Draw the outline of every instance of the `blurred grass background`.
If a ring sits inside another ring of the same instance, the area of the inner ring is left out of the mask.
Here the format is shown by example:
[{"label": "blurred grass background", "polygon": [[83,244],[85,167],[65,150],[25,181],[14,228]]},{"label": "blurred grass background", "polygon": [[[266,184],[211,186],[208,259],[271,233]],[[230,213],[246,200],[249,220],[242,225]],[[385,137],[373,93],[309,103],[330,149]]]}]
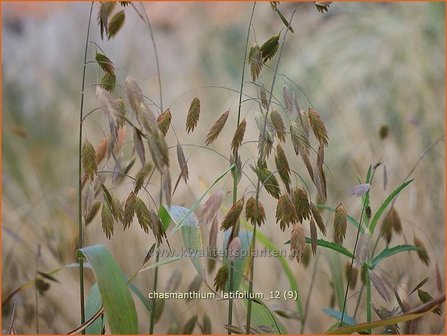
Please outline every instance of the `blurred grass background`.
[{"label": "blurred grass background", "polygon": [[[309,106],[308,98],[325,122],[331,140],[326,155],[329,205],[335,206],[342,201],[350,214],[360,216],[360,203],[347,192],[364,175],[369,165],[381,161],[387,170],[388,184],[384,191],[382,169],[378,171],[372,193],[373,211],[393,188],[401,183],[426,148],[445,134],[445,12],[443,3],[334,3],[326,14],[319,14],[312,3],[282,3],[280,8],[288,19],[293,8],[298,8],[293,24],[295,33],[288,36],[279,72],[285,74],[299,86],[298,96],[302,109]],[[82,63],[89,4],[3,3],[3,106],[2,153],[3,157],[2,234],[2,297],[19,285],[35,277],[37,269],[47,271],[73,262],[77,239],[77,140]],[[151,18],[160,55],[164,103],[171,108],[174,126],[182,143],[204,144],[205,137],[214,120],[229,108],[230,116],[224,131],[212,147],[227,156],[236,121],[238,95],[228,90],[203,87],[215,85],[238,90],[245,38],[251,5],[247,3],[149,3],[145,5]],[[404,237],[393,237],[392,243],[412,242],[415,235],[426,245],[431,261],[428,267],[419,262],[414,255],[403,254],[382,265],[384,275],[392,285],[408,291],[427,275],[433,278],[436,261],[443,276],[445,269],[445,145],[442,139],[424,158],[411,175],[415,180],[395,204],[403,223]],[[101,41],[95,19],[92,24],[91,40],[98,42],[115,64],[120,84],[127,75],[134,77],[148,96],[158,102],[158,86],[153,50],[145,27],[131,8],[126,8],[126,25],[113,41]],[[40,332],[63,333],[77,325],[79,312],[77,271],[68,268],[57,275],[58,281],[39,300]],[[106,241],[97,218],[86,229],[86,244],[103,243],[109,247],[126,273],[136,269],[152,243],[152,237],[141,234],[136,225],[125,233],[118,229],[111,241]],[[191,178],[187,186],[182,181],[173,201],[189,206],[223,170],[227,163],[208,151],[186,148]],[[339,262],[343,273],[345,260],[332,260],[331,253],[321,250],[306,332],[319,333],[334,321],[322,313],[321,308],[329,306],[333,294],[331,266]],[[183,324],[193,313],[208,313],[212,319],[214,332],[224,333],[226,303],[190,302],[185,305],[173,301],[166,304],[165,312],[156,328],[156,332],[166,332],[175,316]],[[255,290],[265,292],[290,289],[278,261],[270,258],[256,261]],[[16,328],[21,333],[35,333],[35,291],[28,289],[16,296]],[[253,24],[255,36],[259,44],[283,28],[267,2],[257,6]],[[185,134],[184,124],[189,103],[195,95],[202,101],[202,113],[198,128],[192,137]],[[266,202],[269,223],[260,230],[280,247],[289,237],[275,225],[273,203]],[[97,144],[106,132],[101,114],[93,114],[86,124],[86,138]],[[304,300],[311,282],[312,259],[309,269],[290,261]],[[444,333],[442,318],[433,315],[420,322],[419,332]],[[257,140],[257,129],[253,120],[254,106],[244,104],[242,115],[248,120],[246,140]],[[181,289],[186,290],[196,273],[187,260],[182,262]],[[178,265],[169,265],[160,269],[161,291]],[[135,282],[144,293],[151,288],[152,274],[144,273]],[[94,86],[86,89],[86,112],[97,106]],[[100,75],[94,63],[87,68],[87,84],[96,83]],[[243,326],[245,313],[243,304],[237,304],[235,324]],[[298,333],[299,321],[281,319],[291,332]],[[257,153],[253,144],[240,152],[249,159]],[[147,317],[139,306],[141,331],[147,329]],[[293,158],[290,163],[297,171],[306,172],[300,160]],[[280,76],[274,93],[280,98],[285,80]],[[353,246],[355,232],[349,227],[346,246]],[[2,319],[4,328],[9,323],[10,310],[4,309]],[[269,86],[271,74],[265,69],[262,74],[265,85]],[[348,312],[352,312],[356,299],[355,294],[348,302]],[[383,140],[378,131],[385,126],[390,132]],[[246,84],[247,93],[256,96],[254,85]],[[372,301],[378,306],[385,304],[376,293]],[[229,177],[222,186],[226,192],[232,189]],[[293,303],[280,301],[282,307],[294,309]],[[168,145],[176,145],[173,136],[169,132]],[[333,217],[325,213],[325,219],[329,228]],[[357,320],[366,320],[361,306]],[[94,49],[91,45],[89,59],[94,59]],[[123,198],[128,188],[123,188],[118,194]],[[434,292],[432,280],[426,287]],[[170,161],[176,167],[175,152]],[[240,191],[250,185],[243,181]],[[416,305],[418,300],[412,297],[409,302]],[[232,201],[227,194],[226,205]]]}]

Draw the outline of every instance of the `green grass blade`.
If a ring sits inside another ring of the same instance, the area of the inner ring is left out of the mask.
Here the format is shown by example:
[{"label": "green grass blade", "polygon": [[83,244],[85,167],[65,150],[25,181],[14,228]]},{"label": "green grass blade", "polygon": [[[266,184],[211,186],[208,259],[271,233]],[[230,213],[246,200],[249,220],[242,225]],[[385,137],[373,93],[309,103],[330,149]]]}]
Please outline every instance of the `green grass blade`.
[{"label": "green grass blade", "polygon": [[[260,327],[266,327],[270,330],[265,333],[280,334],[288,334],[288,331],[275,315],[262,301],[254,299],[252,302],[252,311],[251,320],[254,325],[260,329]],[[247,304],[247,300],[243,300]]]},{"label": "green grass blade", "polygon": [[200,276],[204,279],[205,274],[203,261],[201,256],[197,255],[203,251],[202,241],[202,237],[200,228],[198,224],[198,220],[194,213],[191,212],[190,209],[175,205],[172,205],[168,211],[170,216],[172,220],[175,224],[180,226],[184,245],[185,249],[190,253],[190,258],[193,264]]},{"label": "green grass blade", "polygon": [[344,272],[344,268],[341,264],[340,259],[338,254],[328,254],[329,261],[329,265],[331,273],[331,277],[334,289],[335,295],[338,305],[339,311],[343,311],[345,291]]},{"label": "green grass blade", "polygon": [[[85,310],[86,316],[86,320],[88,320],[96,314],[102,307],[102,303],[98,285],[95,283],[91,288],[87,297],[86,302]],[[86,328],[85,333],[88,334],[102,334],[104,323],[103,319],[104,318],[100,317],[94,321],[90,326]]]},{"label": "green grass blade", "polygon": [[[321,239],[317,239],[317,244],[318,246],[333,250],[350,258],[354,257],[353,256],[351,252],[341,245],[338,244],[333,242],[328,241]],[[308,237],[306,237],[306,241],[307,245],[312,243],[312,239]],[[286,244],[290,244],[290,240],[289,240],[284,243]]]},{"label": "green grass blade", "polygon": [[[242,281],[244,269],[245,265],[247,261],[247,257],[249,253],[250,245],[252,236],[252,232],[242,231],[239,234],[239,238],[241,242],[241,251],[240,256],[234,259],[233,266],[233,291],[237,291],[239,288]],[[224,248],[227,246],[228,238],[229,240],[230,231],[226,231],[224,236],[224,240],[223,244]],[[227,281],[225,288],[225,291],[228,292],[230,291],[230,281]],[[225,258],[225,263],[230,264],[226,257]]]},{"label": "green grass blade", "polygon": [[150,269],[151,269],[165,265],[176,261],[181,259],[185,259],[181,256],[174,256],[176,257],[171,257],[163,259],[157,262],[145,267],[138,271],[138,273],[141,273]]},{"label": "green grass blade", "polygon": [[421,250],[421,249],[413,245],[400,245],[390,248],[386,248],[371,260],[371,265],[373,269],[378,263],[391,256],[398,253],[406,251],[417,251]]},{"label": "green grass blade", "polygon": [[[359,226],[360,228],[361,233],[364,233],[365,230],[363,226],[361,226],[357,220],[351,216],[348,215],[348,222],[355,226],[358,230]],[[318,204],[317,206],[318,208],[328,210],[332,212],[335,212],[335,208],[322,204]]]},{"label": "green grass blade", "polygon": [[138,320],[134,302],[127,285],[126,280],[121,270],[109,250],[103,245],[92,245],[78,250],[83,254],[90,264],[94,272],[103,304],[111,334],[134,334],[138,332]]},{"label": "green grass blade", "polygon": [[369,227],[370,233],[371,231],[371,235],[373,234],[376,226],[381,216],[390,203],[394,200],[401,191],[413,181],[414,180],[408,180],[395,189],[387,198],[378,209],[374,215]]},{"label": "green grass blade", "polygon": [[325,314],[338,320],[340,322],[343,315],[343,323],[349,325],[356,325],[357,323],[354,318],[351,317],[346,314],[347,313],[343,314],[339,311],[329,308],[323,308],[322,310]]},{"label": "green grass blade", "polygon": [[[259,229],[256,233],[256,239],[263,245],[275,254],[283,269],[288,279],[291,291],[295,291],[298,293],[296,302],[297,310],[301,317],[303,314],[303,310],[299,288],[294,275],[286,259],[281,255],[280,251]],[[252,230],[252,227],[246,221],[242,221],[248,230]]]}]

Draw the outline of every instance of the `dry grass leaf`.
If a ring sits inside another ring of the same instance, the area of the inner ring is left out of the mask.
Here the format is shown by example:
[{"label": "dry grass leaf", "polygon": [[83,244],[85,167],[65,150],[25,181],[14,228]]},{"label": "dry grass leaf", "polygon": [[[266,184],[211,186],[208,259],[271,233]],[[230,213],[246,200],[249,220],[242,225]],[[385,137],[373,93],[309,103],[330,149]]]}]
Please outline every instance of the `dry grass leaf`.
[{"label": "dry grass leaf", "polygon": [[326,146],[328,145],[328,138],[327,131],[323,122],[320,117],[320,116],[314,109],[310,108],[309,108],[308,114],[309,122],[315,136],[320,143]]},{"label": "dry grass leaf", "polygon": [[265,210],[262,204],[259,200],[257,202],[254,196],[250,197],[246,203],[245,209],[245,213],[246,219],[250,221],[252,225],[256,225],[261,226],[264,222],[265,224],[266,217]]},{"label": "dry grass leaf", "polygon": [[262,62],[264,63],[273,58],[277,51],[279,46],[279,39],[280,35],[278,34],[273,36],[269,39],[260,47],[260,51],[262,56]]},{"label": "dry grass leaf", "polygon": [[240,215],[243,209],[244,203],[244,199],[243,197],[240,199],[235,203],[234,203],[227,213],[222,223],[221,224],[221,230],[226,231],[226,230],[234,228],[237,224],[239,220]]},{"label": "dry grass leaf", "polygon": [[283,120],[281,116],[277,111],[274,110],[270,112],[270,117],[273,127],[274,131],[275,131],[278,138],[281,142],[285,142],[286,136],[285,128]]},{"label": "dry grass leaf", "polygon": [[200,101],[198,97],[195,97],[191,103],[187,116],[186,125],[186,129],[187,133],[188,133],[192,132],[197,125],[200,115]]},{"label": "dry grass leaf", "polygon": [[109,39],[113,38],[119,31],[122,27],[124,25],[125,19],[125,15],[124,10],[122,10],[113,15],[113,16],[110,20],[109,24],[108,25],[108,30],[107,34]]},{"label": "dry grass leaf", "polygon": [[164,137],[160,130],[156,128],[153,133],[149,135],[148,143],[150,152],[155,165],[157,169],[161,172],[163,171],[165,167],[169,167],[169,154],[167,145]]},{"label": "dry grass leaf", "polygon": [[177,142],[177,146],[176,149],[177,153],[177,157],[180,169],[180,174],[183,178],[186,184],[187,182],[189,177],[189,173],[186,159],[184,154],[183,149],[179,142]]},{"label": "dry grass leaf", "polygon": [[312,215],[312,216],[316,223],[321,233],[325,236],[326,236],[326,228],[320,212],[316,206],[313,202],[310,202],[310,208]]},{"label": "dry grass leaf", "polygon": [[290,175],[290,169],[288,161],[284,151],[280,145],[281,144],[278,144],[276,149],[275,160],[275,164],[279,175],[286,188],[287,192],[290,192],[290,182],[291,184]]},{"label": "dry grass leaf", "polygon": [[207,136],[206,140],[206,144],[207,146],[214,142],[217,138],[224,127],[226,123],[227,119],[229,115],[229,110],[228,110],[222,114],[216,121],[211,128]]},{"label": "dry grass leaf", "polygon": [[133,192],[131,192],[126,200],[124,208],[123,224],[123,228],[124,230],[128,228],[132,222],[134,217],[135,212],[136,194]]},{"label": "dry grass leaf", "polygon": [[232,140],[231,144],[231,148],[234,154],[237,151],[242,143],[244,136],[247,124],[245,119],[243,119],[238,126]]},{"label": "dry grass leaf", "polygon": [[295,257],[298,263],[300,262],[303,256],[306,244],[305,241],[305,235],[303,227],[300,223],[295,223],[292,229],[290,241],[291,243],[291,255]]},{"label": "dry grass leaf", "polygon": [[252,79],[254,81],[256,81],[262,69],[263,65],[262,58],[262,54],[258,45],[256,44],[252,46],[249,52],[249,61]]},{"label": "dry grass leaf", "polygon": [[103,201],[101,216],[102,228],[107,238],[110,239],[113,234],[114,230],[114,225],[113,214],[111,209],[107,201],[105,201],[104,203]]},{"label": "dry grass leaf", "polygon": [[283,231],[291,224],[296,223],[297,217],[294,205],[292,201],[287,194],[283,194],[278,200],[276,208],[276,222],[280,224],[281,231]]},{"label": "dry grass leaf", "polygon": [[303,221],[310,218],[311,214],[310,204],[308,199],[307,194],[303,189],[297,188],[296,188],[292,194],[292,201],[294,205],[298,221],[302,222]]},{"label": "dry grass leaf", "polygon": [[414,245],[419,248],[421,249],[417,251],[418,256],[421,261],[428,266],[430,262],[430,258],[429,257],[426,249],[425,246],[420,239],[415,236],[414,239]]},{"label": "dry grass leaf", "polygon": [[228,277],[228,269],[227,265],[223,265],[218,271],[214,280],[214,286],[217,292],[218,291],[224,290]]},{"label": "dry grass leaf", "polygon": [[140,121],[141,115],[142,113],[141,108],[145,105],[144,102],[144,97],[142,92],[136,81],[132,78],[132,77],[128,76],[127,77],[124,84],[126,92],[127,97],[129,104],[136,115],[138,120]]},{"label": "dry grass leaf", "polygon": [[214,193],[206,200],[201,209],[199,217],[199,220],[202,225],[208,225],[216,217],[223,200],[223,190],[219,190]]},{"label": "dry grass leaf", "polygon": [[347,213],[345,209],[341,203],[340,205],[338,205],[335,211],[334,220],[334,241],[339,244],[341,245],[342,244],[346,234],[347,224]]},{"label": "dry grass leaf", "polygon": [[94,178],[97,171],[97,166],[96,153],[94,148],[92,144],[91,144],[87,139],[85,143],[84,143],[81,155],[82,163],[84,172],[88,179],[89,178],[92,182]]},{"label": "dry grass leaf", "polygon": [[157,120],[157,125],[160,130],[163,134],[165,137],[167,133],[171,124],[172,116],[172,115],[169,109],[158,115]]},{"label": "dry grass leaf", "polygon": [[146,163],[145,151],[141,133],[140,132],[137,128],[134,127],[133,137],[134,141],[135,150],[139,158],[142,165],[144,166]]}]

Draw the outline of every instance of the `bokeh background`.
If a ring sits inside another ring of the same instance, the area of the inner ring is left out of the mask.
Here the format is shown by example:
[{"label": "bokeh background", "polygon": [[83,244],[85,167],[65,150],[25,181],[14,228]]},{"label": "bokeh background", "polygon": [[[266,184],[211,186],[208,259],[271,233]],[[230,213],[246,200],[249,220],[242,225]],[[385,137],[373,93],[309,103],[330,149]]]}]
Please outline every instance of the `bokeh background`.
[{"label": "bokeh background", "polygon": [[[329,145],[326,155],[329,206],[343,202],[350,215],[360,216],[360,202],[347,192],[366,172],[370,164],[382,161],[372,189],[372,210],[410,173],[415,180],[395,204],[402,221],[403,235],[393,237],[392,244],[411,242],[416,235],[425,245],[431,260],[430,266],[423,265],[415,254],[402,254],[382,264],[381,275],[402,293],[407,292],[426,276],[432,277],[424,288],[435,295],[435,265],[438,264],[443,280],[445,268],[445,113],[445,12],[443,3],[333,3],[326,14],[319,13],[313,3],[282,3],[280,8],[287,18],[297,9],[292,25],[296,33],[288,35],[279,71],[293,80],[302,109],[312,105],[322,116],[329,133]],[[3,298],[20,285],[34,278],[37,270],[45,272],[74,262],[77,239],[77,150],[82,64],[89,9],[89,3],[19,3],[3,3],[2,46],[3,90],[2,119],[2,292]],[[144,3],[152,23],[160,57],[164,104],[172,110],[174,126],[182,143],[203,145],[209,128],[220,114],[230,108],[230,117],[223,132],[212,148],[227,156],[236,121],[238,94],[225,88],[239,89],[244,47],[251,3],[167,3]],[[49,290],[38,297],[38,310],[34,291],[31,287],[16,295],[16,328],[19,333],[36,333],[36,315],[41,333],[64,333],[79,324],[78,272],[74,268],[61,271]],[[95,6],[90,39],[98,43],[115,65],[119,84],[129,75],[136,79],[146,95],[158,103],[158,85],[153,48],[146,28],[131,7],[126,8],[126,23],[115,39],[109,41],[100,39]],[[335,321],[320,310],[331,305],[334,277],[343,276],[346,261],[320,249],[307,268],[289,260],[304,301],[310,288],[313,268],[316,272],[306,328],[307,333],[321,333]],[[129,274],[139,266],[153,240],[135,225],[125,232],[118,228],[110,241],[103,236],[99,216],[86,228],[86,244],[103,243],[108,246],[125,272]],[[189,207],[229,164],[211,151],[185,147],[191,177],[188,184],[181,182],[172,201]],[[156,332],[165,333],[175,320],[181,326],[193,313],[210,315],[214,332],[223,333],[227,308],[224,302],[171,302],[166,303],[164,313],[156,327]],[[275,258],[256,260],[255,291],[289,290],[286,276]],[[284,27],[267,3],[258,3],[254,17],[252,43],[255,38],[260,44]],[[160,269],[160,290],[164,289],[170,277],[176,272],[181,276],[180,290],[186,290],[196,274],[188,259]],[[280,231],[274,220],[274,204],[266,200],[267,224],[260,229],[279,247],[289,238],[289,233]],[[96,145],[107,133],[107,126],[101,113],[93,113],[85,125],[85,137]],[[189,104],[194,96],[201,97],[202,109],[199,125],[192,136],[185,133],[184,125]],[[102,73],[94,63],[87,65],[86,112],[96,107],[95,86]],[[419,333],[444,333],[444,318],[431,314],[419,323]],[[258,132],[253,117],[257,106],[244,103],[242,113],[248,122],[246,140],[256,140]],[[136,284],[144,293],[152,289],[152,274],[147,272],[137,277]],[[237,303],[235,325],[243,326],[245,317],[244,304]],[[298,320],[279,318],[292,334],[301,328]],[[302,164],[289,148],[291,166],[308,176]],[[247,160],[256,156],[256,146],[248,143],[241,152]],[[372,299],[376,306],[396,307],[395,300],[387,303],[375,292]],[[140,331],[147,331],[147,313],[137,304],[140,315]],[[282,87],[290,82],[280,75],[274,93],[282,100]],[[353,311],[360,285],[349,296],[348,313]],[[10,321],[11,306],[3,308],[3,331]],[[293,302],[277,301],[269,304],[293,311]],[[271,72],[265,68],[261,77],[267,88],[271,85]],[[257,91],[247,75],[246,93],[257,97]],[[353,246],[356,232],[349,226],[346,246]],[[229,176],[218,187],[226,192],[232,190]],[[115,190],[124,199],[132,184]],[[323,213],[329,229],[333,218],[330,213]],[[89,61],[94,59],[95,46],[89,46]],[[250,184],[243,179],[240,190],[250,190]],[[170,131],[167,144],[175,145],[175,139]],[[408,300],[413,306],[419,303],[414,294]],[[356,319],[366,320],[361,306]],[[389,130],[385,138],[380,137],[380,128]],[[386,166],[387,181],[385,186],[382,166]],[[225,205],[231,204],[231,194],[226,194]],[[176,172],[175,154],[173,150],[171,161]],[[210,228],[203,228],[205,242]],[[175,238],[171,244],[180,246],[181,241]],[[417,162],[426,149],[435,143],[430,150]]]}]

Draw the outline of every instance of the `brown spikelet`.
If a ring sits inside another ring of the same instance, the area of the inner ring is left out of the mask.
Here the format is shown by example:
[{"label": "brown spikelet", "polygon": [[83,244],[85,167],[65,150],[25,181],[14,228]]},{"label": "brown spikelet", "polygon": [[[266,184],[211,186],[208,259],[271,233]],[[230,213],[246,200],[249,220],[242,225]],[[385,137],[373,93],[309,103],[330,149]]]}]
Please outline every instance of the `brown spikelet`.
[{"label": "brown spikelet", "polygon": [[296,188],[293,193],[292,195],[292,199],[295,209],[298,221],[302,222],[306,219],[310,219],[309,218],[311,214],[310,205],[307,195],[307,193],[303,190],[299,188]]},{"label": "brown spikelet", "polygon": [[103,39],[104,35],[104,31],[108,36],[108,20],[116,5],[116,3],[114,2],[101,2],[100,4],[100,8],[98,12],[98,22],[100,26],[100,31],[101,39]]},{"label": "brown spikelet", "polygon": [[95,152],[96,150],[96,159],[97,165],[99,165],[105,157],[107,152],[107,145],[108,143],[107,138],[103,138],[97,146]]},{"label": "brown spikelet", "polygon": [[324,169],[324,145],[320,144],[319,149],[317,155],[317,159],[315,165],[315,185],[317,189],[318,197],[319,202],[324,203],[326,202],[327,198],[327,190],[326,179]]},{"label": "brown spikelet", "polygon": [[124,10],[122,10],[118,12],[110,19],[110,21],[108,25],[108,39],[110,39],[115,36],[122,27],[124,25],[125,19],[125,15]]},{"label": "brown spikelet", "polygon": [[351,268],[351,266],[349,262],[347,262],[345,268],[345,274],[346,278],[349,282],[349,286],[351,290],[355,289],[357,281],[358,273],[358,269],[354,267]]},{"label": "brown spikelet", "polygon": [[154,242],[152,245],[145,256],[144,260],[143,261],[142,265],[145,265],[151,258],[156,247],[156,245]]},{"label": "brown spikelet", "polygon": [[214,286],[217,292],[218,291],[224,290],[228,277],[228,269],[227,265],[223,265],[218,271],[214,280]]},{"label": "brown spikelet", "polygon": [[307,268],[309,266],[312,254],[312,250],[310,246],[308,245],[306,245],[306,246],[303,253],[302,261],[301,261],[304,267]]},{"label": "brown spikelet", "polygon": [[107,201],[105,201],[104,203],[103,201],[101,216],[102,228],[107,238],[110,239],[113,234],[114,229],[114,225],[113,214],[111,209]]},{"label": "brown spikelet", "polygon": [[414,239],[414,245],[420,249],[420,250],[417,251],[418,256],[421,261],[428,266],[430,262],[430,258],[429,257],[426,249],[425,246],[420,239],[415,236]]},{"label": "brown spikelet", "polygon": [[254,81],[256,81],[259,76],[261,70],[263,66],[262,58],[262,54],[258,45],[256,44],[252,46],[249,52],[249,61],[252,79]]},{"label": "brown spikelet", "polygon": [[246,128],[246,124],[247,124],[245,119],[243,119],[238,126],[232,140],[231,144],[231,148],[234,154],[239,148],[243,140]]},{"label": "brown spikelet", "polygon": [[129,227],[133,220],[135,211],[136,195],[134,192],[131,192],[126,200],[124,208],[123,224],[123,228],[124,230]]},{"label": "brown spikelet", "polygon": [[191,103],[187,116],[186,125],[186,129],[187,133],[188,133],[192,132],[197,125],[200,115],[200,101],[198,97],[195,97]]},{"label": "brown spikelet", "polygon": [[135,182],[134,193],[137,194],[143,185],[146,178],[152,169],[152,164],[150,163],[148,163],[139,171],[136,177]]},{"label": "brown spikelet", "polygon": [[161,172],[165,169],[164,168],[169,166],[169,154],[167,145],[164,137],[161,131],[157,128],[150,136],[148,142],[152,158],[157,169]]},{"label": "brown spikelet", "polygon": [[342,204],[341,204],[339,205],[338,205],[335,211],[334,222],[334,241],[339,244],[342,244],[346,234],[347,222],[347,213]]},{"label": "brown spikelet", "polygon": [[260,51],[262,55],[262,60],[264,63],[271,59],[276,53],[278,49],[279,45],[279,39],[280,35],[278,34],[273,36],[268,40],[260,47]]},{"label": "brown spikelet", "polygon": [[184,154],[183,149],[179,142],[177,142],[177,157],[179,165],[181,171],[180,175],[182,176],[185,182],[186,184],[187,182],[189,177],[189,173],[186,159]]},{"label": "brown spikelet", "polygon": [[232,168],[231,173],[234,180],[235,180],[238,184],[242,176],[242,163],[241,159],[239,155],[236,155],[230,154],[230,164],[233,165],[233,164],[236,165]]},{"label": "brown spikelet", "polygon": [[168,206],[169,208],[171,205],[172,191],[171,187],[171,183],[170,172],[168,167],[165,167],[163,171],[161,172],[163,181],[162,186],[163,195],[164,195],[166,203]]},{"label": "brown spikelet", "polygon": [[259,179],[267,192],[272,196],[277,199],[280,197],[280,190],[278,182],[276,178],[272,173],[267,167],[258,166],[256,167],[251,166],[252,168],[256,173]]},{"label": "brown spikelet", "polygon": [[115,76],[115,70],[113,64],[109,58],[103,54],[101,53],[96,52],[96,56],[95,58],[98,64],[102,69],[104,72],[108,73],[113,76]]},{"label": "brown spikelet", "polygon": [[305,235],[303,227],[300,223],[295,223],[292,229],[290,241],[291,241],[291,255],[295,257],[298,263],[300,262],[303,256],[304,250],[306,245],[305,240]]},{"label": "brown spikelet", "polygon": [[246,203],[245,209],[245,213],[246,219],[250,221],[252,225],[256,225],[261,226],[261,224],[265,223],[266,216],[264,208],[262,204],[258,199],[258,203],[255,198],[251,196]]},{"label": "brown spikelet", "polygon": [[200,212],[199,219],[200,223],[205,226],[209,224],[217,215],[217,213],[222,203],[223,199],[223,192],[224,191],[220,190],[211,195],[205,202],[202,207]]},{"label": "brown spikelet", "polygon": [[[418,290],[418,296],[422,303],[426,303],[434,299],[433,298],[428,292],[422,290]],[[441,308],[437,308],[432,311],[432,312],[437,315],[442,316],[442,312]]]},{"label": "brown spikelet", "polygon": [[292,201],[287,194],[284,194],[279,197],[277,204],[276,211],[276,222],[280,224],[281,231],[283,231],[291,224],[295,223],[297,219],[295,208]]},{"label": "brown spikelet", "polygon": [[114,198],[112,198],[112,200],[111,207],[113,216],[116,221],[120,221],[121,223],[123,220],[123,209],[121,203],[118,199]]},{"label": "brown spikelet", "polygon": [[142,229],[147,233],[148,233],[151,225],[151,219],[152,221],[151,215],[147,207],[141,198],[140,198],[136,196],[135,199],[135,212],[137,216],[138,221]]},{"label": "brown spikelet", "polygon": [[[309,138],[309,134],[307,120],[307,115],[301,116],[301,120],[291,122],[290,127],[291,138],[294,149],[296,154],[301,156],[303,161],[310,176],[313,181],[315,180],[312,165],[310,161],[310,147],[311,149]],[[302,126],[307,124],[307,129]]]},{"label": "brown spikelet", "polygon": [[361,265],[360,274],[360,278],[362,282],[362,284],[366,285],[366,272],[368,272],[368,267],[366,263]]},{"label": "brown spikelet", "polygon": [[160,219],[153,209],[149,209],[149,213],[151,219],[149,223],[151,229],[159,245],[160,244],[161,244],[163,240],[163,238],[166,238],[166,234],[162,223]]},{"label": "brown spikelet", "polygon": [[285,134],[286,136],[285,128],[283,120],[281,116],[277,111],[274,110],[270,112],[270,118],[273,125],[273,127],[278,137],[278,138],[281,142],[285,142]]},{"label": "brown spikelet", "polygon": [[144,146],[142,139],[142,136],[140,132],[137,128],[134,127],[133,137],[134,141],[135,150],[139,158],[142,165],[144,166],[146,163],[145,151]]},{"label": "brown spikelet", "polygon": [[321,233],[326,236],[326,228],[320,212],[316,206],[313,202],[310,202],[310,208],[312,215],[313,219],[314,219]]},{"label": "brown spikelet", "polygon": [[207,146],[216,140],[216,139],[219,135],[225,125],[226,122],[229,114],[229,110],[228,110],[222,114],[216,121],[211,128],[207,136],[206,140],[206,144]]},{"label": "brown spikelet", "polygon": [[266,109],[268,108],[267,93],[263,83],[260,83],[259,88],[260,86],[260,91],[261,105]]},{"label": "brown spikelet", "polygon": [[84,216],[85,225],[87,225],[91,223],[91,222],[95,217],[98,212],[102,202],[96,201],[91,205],[90,209]]},{"label": "brown spikelet", "polygon": [[281,144],[278,144],[276,149],[275,162],[276,167],[278,171],[280,177],[285,186],[287,191],[290,192],[290,169],[288,161],[284,151],[280,145]]},{"label": "brown spikelet", "polygon": [[157,120],[157,125],[160,130],[163,134],[165,137],[167,133],[171,124],[172,116],[172,115],[169,109],[158,115]]},{"label": "brown spikelet", "polygon": [[141,90],[137,83],[132,77],[128,76],[125,81],[125,87],[127,98],[132,109],[136,114],[138,118],[139,114],[140,116],[140,111],[141,107],[144,103],[144,98]]},{"label": "brown spikelet", "polygon": [[310,224],[310,231],[311,241],[312,251],[314,255],[316,254],[317,246],[317,230],[315,222],[313,218],[311,217],[309,224]]},{"label": "brown spikelet", "polygon": [[240,215],[243,209],[244,202],[244,198],[239,199],[236,203],[234,203],[227,213],[222,223],[220,228],[224,231],[234,227],[237,225]]},{"label": "brown spikelet", "polygon": [[314,109],[310,108],[309,109],[308,114],[309,122],[315,136],[320,143],[326,146],[328,145],[328,137],[326,129],[324,124],[320,117],[320,116]]},{"label": "brown spikelet", "polygon": [[92,182],[94,178],[97,171],[97,166],[96,153],[94,148],[92,144],[88,141],[86,141],[83,146],[82,152],[81,154],[83,169],[87,178],[89,178]]}]

